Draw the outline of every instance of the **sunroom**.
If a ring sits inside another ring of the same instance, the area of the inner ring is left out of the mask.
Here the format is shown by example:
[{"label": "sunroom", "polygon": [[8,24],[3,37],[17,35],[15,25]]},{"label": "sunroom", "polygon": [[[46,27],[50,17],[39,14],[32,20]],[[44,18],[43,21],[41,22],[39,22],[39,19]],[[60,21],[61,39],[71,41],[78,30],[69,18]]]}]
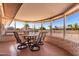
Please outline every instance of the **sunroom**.
[{"label": "sunroom", "polygon": [[0,5],[0,55],[11,56],[62,56],[66,55],[67,56],[71,56],[75,55],[75,56],[79,55],[79,4],[77,3],[3,3],[1,4]]}]

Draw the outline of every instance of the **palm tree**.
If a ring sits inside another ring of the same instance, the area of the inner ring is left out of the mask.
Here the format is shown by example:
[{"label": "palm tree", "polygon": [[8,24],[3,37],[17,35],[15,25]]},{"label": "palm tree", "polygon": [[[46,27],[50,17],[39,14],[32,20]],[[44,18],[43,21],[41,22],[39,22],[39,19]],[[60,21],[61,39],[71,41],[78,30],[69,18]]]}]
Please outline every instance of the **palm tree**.
[{"label": "palm tree", "polygon": [[78,28],[78,24],[76,22],[74,25],[75,30],[79,29]]},{"label": "palm tree", "polygon": [[57,29],[58,31],[58,27],[56,26],[54,26],[56,31]]},{"label": "palm tree", "polygon": [[26,22],[24,25],[25,29],[29,28],[29,26]]}]

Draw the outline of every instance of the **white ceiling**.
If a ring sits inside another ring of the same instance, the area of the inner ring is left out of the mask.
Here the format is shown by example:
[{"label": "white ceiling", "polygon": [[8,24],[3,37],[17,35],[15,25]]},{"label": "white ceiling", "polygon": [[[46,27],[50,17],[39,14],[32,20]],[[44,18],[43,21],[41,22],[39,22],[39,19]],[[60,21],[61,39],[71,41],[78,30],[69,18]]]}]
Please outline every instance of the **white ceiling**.
[{"label": "white ceiling", "polygon": [[18,19],[22,21],[36,21],[47,18],[53,16],[57,15],[63,12],[68,8],[73,5],[71,4],[73,3],[24,3],[20,8],[17,14],[16,13],[15,19]]}]

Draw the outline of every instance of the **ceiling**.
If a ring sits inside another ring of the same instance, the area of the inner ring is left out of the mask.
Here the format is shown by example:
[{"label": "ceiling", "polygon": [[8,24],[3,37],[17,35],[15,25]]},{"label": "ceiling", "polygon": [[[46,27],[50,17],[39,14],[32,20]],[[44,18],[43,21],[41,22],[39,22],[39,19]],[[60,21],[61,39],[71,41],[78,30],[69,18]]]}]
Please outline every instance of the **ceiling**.
[{"label": "ceiling", "polygon": [[19,9],[21,5],[21,2],[20,4],[16,3],[5,3],[3,4],[4,12],[5,17],[7,17],[12,18],[16,16],[17,12]]},{"label": "ceiling", "polygon": [[4,16],[2,16],[3,18],[2,19],[2,23],[6,25],[7,23],[7,25],[12,22],[12,21],[16,15],[17,13],[17,12],[22,4],[21,3],[17,4],[19,3],[3,3],[3,6]]},{"label": "ceiling", "polygon": [[[61,14],[65,12],[71,8],[73,8],[71,7],[75,5],[75,3],[3,3],[4,15],[6,19],[7,16],[8,20],[9,20],[15,19],[19,21],[37,21],[41,20],[48,19],[51,17],[53,17]],[[59,17],[61,17],[60,15]],[[12,21],[10,21],[10,22],[11,22]]]},{"label": "ceiling", "polygon": [[32,3],[25,3],[27,4],[24,3],[20,8],[15,17],[17,19],[23,21],[37,21],[43,19],[51,17],[49,16],[54,16],[62,13],[66,11],[66,9],[70,8],[73,4],[71,3],[34,3],[36,4]]}]

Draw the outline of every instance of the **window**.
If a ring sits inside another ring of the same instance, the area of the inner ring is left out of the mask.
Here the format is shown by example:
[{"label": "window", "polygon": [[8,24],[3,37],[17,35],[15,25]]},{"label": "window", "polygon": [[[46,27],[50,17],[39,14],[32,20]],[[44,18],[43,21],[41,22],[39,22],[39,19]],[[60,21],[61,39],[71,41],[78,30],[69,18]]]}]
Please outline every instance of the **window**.
[{"label": "window", "polygon": [[48,36],[50,33],[50,22],[43,22],[43,26],[42,26],[44,30],[46,30]]},{"label": "window", "polygon": [[53,32],[52,30],[52,35],[56,37],[60,37],[63,38],[63,28],[64,18],[62,18],[52,21],[52,26]]},{"label": "window", "polygon": [[67,15],[66,22],[66,26],[67,24],[66,29],[66,37],[65,35],[66,39],[78,42],[79,44],[79,12],[76,12],[72,14],[68,16]]}]

